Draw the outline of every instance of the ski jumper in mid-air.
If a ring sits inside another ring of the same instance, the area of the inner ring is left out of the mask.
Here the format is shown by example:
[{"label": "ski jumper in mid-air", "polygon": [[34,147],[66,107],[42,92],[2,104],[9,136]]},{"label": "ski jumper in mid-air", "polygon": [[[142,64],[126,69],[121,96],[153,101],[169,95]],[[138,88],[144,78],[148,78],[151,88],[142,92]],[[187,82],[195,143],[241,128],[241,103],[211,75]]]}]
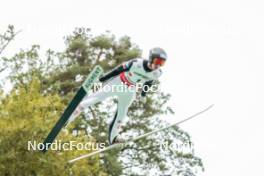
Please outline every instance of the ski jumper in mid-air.
[{"label": "ski jumper in mid-air", "polygon": [[[167,53],[162,49],[157,47],[150,50],[149,56],[148,60],[140,58],[137,58],[126,62],[118,66],[98,79],[102,82],[103,86],[119,86],[130,87],[129,91],[97,91],[88,96],[86,96],[82,102],[78,106],[69,119],[68,124],[71,122],[84,111],[84,109],[92,105],[102,101],[109,97],[117,97],[118,102],[116,114],[110,124],[109,129],[108,139],[110,144],[124,142],[124,140],[119,133],[121,125],[125,118],[126,118],[128,109],[132,102],[135,100],[137,91],[136,86],[138,84],[142,84],[144,88],[144,86],[151,86],[154,80],[156,80],[161,76],[162,72],[160,68],[164,64],[167,59]],[[145,97],[148,89],[142,89],[141,94],[142,97]]]}]

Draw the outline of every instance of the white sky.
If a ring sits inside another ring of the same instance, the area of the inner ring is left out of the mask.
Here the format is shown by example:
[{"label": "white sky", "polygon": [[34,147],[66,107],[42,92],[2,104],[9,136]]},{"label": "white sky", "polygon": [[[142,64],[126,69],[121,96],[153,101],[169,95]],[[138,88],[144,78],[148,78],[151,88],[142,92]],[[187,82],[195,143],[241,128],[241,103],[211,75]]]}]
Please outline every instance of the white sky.
[{"label": "white sky", "polygon": [[172,100],[170,104],[176,113],[174,121],[192,114],[212,103],[216,104],[214,108],[200,117],[180,126],[190,133],[195,144],[195,148],[198,156],[202,157],[206,168],[204,175],[209,176],[238,175],[243,176],[264,174],[262,157],[264,157],[263,124],[263,115],[264,93],[263,74],[264,20],[263,2],[254,0],[223,0],[219,1],[213,0],[180,0],[160,0],[144,1],[137,0],[129,1],[115,0],[111,1],[103,0],[90,1],[86,0],[56,1],[46,0],[41,2],[32,0],[24,1],[15,1],[11,0],[1,2],[0,13],[0,32],[4,31],[8,24],[13,24],[18,29],[24,30],[9,47],[5,54],[17,52],[20,48],[27,48],[32,44],[40,44],[43,50],[50,49],[60,50],[64,48],[62,37],[71,33],[75,26],[92,27],[92,33],[97,34],[109,30],[118,36],[127,35],[144,50],[144,57],[152,46],[160,46],[167,50],[169,59],[164,69],[162,80],[162,89],[172,94]]}]

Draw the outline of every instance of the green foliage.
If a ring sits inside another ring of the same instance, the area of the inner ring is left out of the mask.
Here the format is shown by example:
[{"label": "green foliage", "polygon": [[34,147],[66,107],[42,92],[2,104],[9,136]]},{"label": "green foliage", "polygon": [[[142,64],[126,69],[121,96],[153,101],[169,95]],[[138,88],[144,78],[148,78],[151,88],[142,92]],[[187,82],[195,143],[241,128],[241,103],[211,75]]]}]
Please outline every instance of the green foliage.
[{"label": "green foliage", "polygon": [[[36,141],[36,143],[41,143],[50,130],[53,125],[60,115],[65,106],[61,101],[60,97],[56,94],[43,96],[41,92],[41,85],[39,80],[34,79],[26,86],[21,86],[15,89],[7,96],[1,95],[1,103],[0,126],[1,131],[0,140],[0,175],[25,176],[36,175],[42,176],[51,175],[97,175],[101,172],[99,167],[99,163],[98,159],[94,159],[88,163],[87,161],[78,162],[76,165],[68,165],[67,161],[78,155],[85,153],[85,151],[50,151],[45,154],[37,150],[28,149],[28,142]],[[65,142],[72,140],[82,142],[89,142],[84,136],[75,138],[71,135],[65,135],[68,133],[63,133],[57,138]]]}]

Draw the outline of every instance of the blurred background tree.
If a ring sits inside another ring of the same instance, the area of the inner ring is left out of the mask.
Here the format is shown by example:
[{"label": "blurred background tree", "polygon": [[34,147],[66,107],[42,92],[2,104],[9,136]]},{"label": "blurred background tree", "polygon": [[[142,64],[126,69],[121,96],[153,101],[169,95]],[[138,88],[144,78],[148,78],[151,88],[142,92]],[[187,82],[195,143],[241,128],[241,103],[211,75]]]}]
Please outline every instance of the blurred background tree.
[{"label": "blurred background tree", "polygon": [[[93,162],[82,161],[75,166],[68,166],[67,161],[77,155],[83,154],[86,151],[74,150],[74,152],[60,151],[43,153],[32,149],[28,151],[28,141],[39,143],[42,143],[43,138],[49,131],[51,127],[55,122],[57,117],[59,116],[65,105],[61,101],[60,97],[56,94],[44,96],[41,92],[41,86],[40,81],[36,78],[32,78],[33,80],[26,85],[28,86],[19,86],[11,91],[7,96],[1,96],[0,126],[1,130],[0,141],[0,172],[2,176],[8,175],[12,176],[47,175],[92,175],[96,176],[99,174],[104,175],[99,166],[99,158],[93,158]],[[82,136],[75,137],[64,132],[62,132],[59,137],[63,142],[67,142],[70,140],[81,142],[88,142],[84,135]]]},{"label": "blurred background tree", "polygon": [[[23,120],[24,125],[31,124],[27,135],[31,137],[34,133],[36,138],[42,141],[46,136],[58,118],[86,77],[95,65],[101,65],[106,72],[123,62],[141,56],[141,49],[136,45],[132,43],[130,37],[124,36],[118,39],[111,33],[107,31],[100,35],[94,37],[89,29],[83,32],[82,28],[76,28],[73,33],[65,38],[65,50],[58,52],[51,49],[47,50],[45,58],[39,58],[39,45],[33,45],[30,49],[22,50],[11,58],[1,57],[1,70],[9,71],[9,75],[4,79],[12,81],[13,87],[12,91],[6,95],[2,94],[1,103],[7,106],[6,102],[11,98],[13,94],[22,91],[31,91],[32,85],[36,85],[40,98],[51,100],[40,101],[44,104],[33,103],[30,107],[26,102],[23,106],[26,112],[11,116],[4,105],[1,109],[0,124],[4,124],[7,118],[14,122],[13,131],[13,135],[17,134],[16,130],[19,130],[18,119]],[[89,173],[89,167],[94,168],[93,173],[117,176],[122,175],[153,175],[166,174],[170,173],[174,175],[195,175],[204,168],[201,159],[195,155],[191,139],[189,134],[177,127],[175,127],[143,139],[122,149],[116,149],[72,165],[65,166],[65,158],[72,156],[78,156],[79,152],[59,152],[62,156],[53,159],[57,152],[52,151],[45,155],[34,154],[40,159],[35,161],[37,171],[43,161],[50,164],[48,170],[52,170],[53,164],[57,166],[58,163],[70,170],[77,168],[84,169],[82,173]],[[143,103],[137,98],[130,108],[128,113],[129,119],[122,131],[131,137],[136,136],[162,127],[168,124],[161,117],[167,114],[173,114],[172,109],[166,105],[171,95],[161,92],[147,94],[147,103]],[[86,109],[88,110],[68,128],[69,134],[79,134],[74,138],[80,138],[80,140],[88,140],[90,136],[99,143],[106,142],[109,121],[112,119],[116,110],[116,99],[110,99]],[[172,144],[176,141],[186,145],[187,152],[179,151],[175,149],[168,149],[162,150],[156,142]],[[26,137],[23,138],[18,136],[16,140],[21,142],[21,147],[14,150],[18,155],[30,153],[22,149],[22,143],[29,139]],[[33,105],[35,108],[48,107],[42,111],[47,114],[37,114],[35,118],[32,117],[32,111],[34,110]],[[1,145],[4,140],[8,141],[13,140],[11,136],[6,136],[1,134]],[[69,140],[74,135],[60,135],[57,139]],[[25,97],[21,96],[20,101],[25,102],[30,101]],[[11,165],[15,166],[21,164],[14,161]],[[69,175],[72,173],[65,170],[65,175]],[[0,167],[4,162],[5,158],[0,161]],[[12,99],[13,104],[20,102]],[[31,92],[28,92],[28,98],[31,97]],[[9,103],[8,107],[16,106]],[[7,153],[5,157],[11,157]],[[35,123],[30,123],[32,119]],[[23,126],[22,130],[27,130]]]}]

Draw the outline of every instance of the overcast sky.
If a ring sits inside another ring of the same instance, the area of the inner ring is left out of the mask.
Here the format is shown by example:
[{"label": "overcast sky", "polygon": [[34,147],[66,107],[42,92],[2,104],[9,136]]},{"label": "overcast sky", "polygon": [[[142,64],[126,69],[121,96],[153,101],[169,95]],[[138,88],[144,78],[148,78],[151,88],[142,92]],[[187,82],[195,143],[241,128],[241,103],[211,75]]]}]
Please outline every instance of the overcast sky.
[{"label": "overcast sky", "polygon": [[16,1],[11,0],[1,2],[0,11],[0,32],[4,31],[8,24],[13,24],[18,29],[24,30],[9,47],[5,54],[15,53],[21,48],[28,48],[32,44],[40,44],[43,51],[49,48],[56,50],[62,50],[64,46],[62,37],[71,33],[76,26],[91,28],[93,34],[99,34],[108,29],[117,36],[128,35],[144,51],[142,56],[147,57],[148,50],[156,45],[162,47],[167,51],[169,58],[163,70],[164,74],[161,79],[163,91],[173,94],[170,103],[176,114],[172,117],[168,117],[170,121],[174,122],[196,112],[213,103],[215,107],[198,118],[181,125],[182,128],[190,133],[194,142],[197,155],[203,159],[206,169],[203,175],[210,176],[236,175],[243,176],[264,174],[262,157],[264,157],[263,124],[264,86],[263,82],[264,52],[264,10],[263,1],[250,0],[169,0],[135,0],[131,1],[119,0],[100,0],[92,1],[86,0],[56,1],[46,0],[41,2],[32,0],[24,1]]}]

